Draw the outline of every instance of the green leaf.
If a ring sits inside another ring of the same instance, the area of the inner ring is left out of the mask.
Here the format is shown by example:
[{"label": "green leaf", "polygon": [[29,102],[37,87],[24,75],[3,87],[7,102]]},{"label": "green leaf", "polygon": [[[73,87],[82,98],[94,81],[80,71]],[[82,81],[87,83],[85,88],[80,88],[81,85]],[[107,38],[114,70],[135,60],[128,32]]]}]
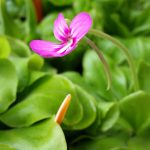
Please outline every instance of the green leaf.
[{"label": "green leaf", "polygon": [[129,150],[127,149],[126,149],[125,142],[125,137],[119,136],[118,135],[115,137],[107,137],[101,138],[103,137],[92,139],[93,140],[87,139],[82,140],[77,143],[75,143],[74,146],[73,144],[69,150],[84,150],[82,149],[87,150],[100,150],[98,149],[106,150]]},{"label": "green leaf", "polygon": [[113,60],[112,60],[109,58],[107,59],[109,63],[108,63],[110,67],[112,78],[112,85],[110,90],[106,90],[107,86],[107,82],[103,67],[101,62],[98,57],[94,51],[88,51],[85,55],[83,62],[83,76],[85,79],[86,83],[90,85],[96,93],[105,100],[111,101],[115,100],[119,100],[119,99],[127,94],[127,83],[125,75],[121,70],[122,68],[115,65]]},{"label": "green leaf", "polygon": [[142,58],[144,58],[144,53],[145,49],[143,43],[146,43],[141,39],[143,38],[130,38],[121,42],[124,42],[127,47],[130,51],[131,54],[134,59],[134,60],[138,61]]},{"label": "green leaf", "polygon": [[0,142],[0,148],[3,150],[16,150],[16,149],[9,146],[5,144],[1,144]]},{"label": "green leaf", "polygon": [[[136,62],[142,61],[141,60],[141,59],[148,63],[150,63],[150,58],[149,60],[150,53],[149,48],[150,50],[150,42],[149,44],[150,38],[148,37],[132,37],[134,38],[129,38],[125,39],[119,38],[120,41],[124,43],[129,50],[132,56]],[[104,54],[107,54],[109,57],[114,59],[116,64],[122,64],[122,66],[125,62],[125,58],[126,59],[122,52],[121,52],[119,48],[117,48],[114,44],[109,41],[103,40],[99,41],[98,40],[98,44],[100,48],[104,51]]]},{"label": "green leaf", "polygon": [[119,117],[119,108],[117,104],[118,103],[111,102],[107,103],[109,102],[101,102],[100,104],[99,102],[98,108],[101,110],[102,114],[102,120],[101,129],[104,133],[105,132],[111,128],[111,126],[112,128],[118,119]]},{"label": "green leaf", "polygon": [[[135,2],[136,1],[117,0],[109,0],[105,1],[102,1],[98,2],[97,0],[97,4],[101,10],[102,7],[103,11],[103,23],[105,32],[110,34],[119,36],[126,37],[138,35],[148,35],[150,34],[150,30],[148,27],[148,26],[150,22],[150,18],[148,17],[146,17],[150,15],[150,2],[146,0],[138,0]],[[140,7],[140,8],[138,7],[139,5]]]},{"label": "green leaf", "polygon": [[11,49],[8,41],[7,40],[4,36],[0,36],[0,58],[7,58],[9,56]]},{"label": "green leaf", "polygon": [[143,61],[142,61],[139,66],[138,73],[138,78],[140,86],[141,89],[149,93],[150,91],[150,77],[149,79],[150,75],[150,64],[146,63]]},{"label": "green leaf", "polygon": [[132,150],[149,150],[150,148],[150,141],[149,143],[150,139],[149,137],[133,137],[135,138],[131,138],[128,143],[128,147]]},{"label": "green leaf", "polygon": [[138,38],[130,38],[126,40],[123,40],[123,41],[127,47],[130,51],[130,52],[135,60],[138,62],[142,59],[147,62],[150,63],[149,57],[150,55],[150,50],[149,52],[150,46],[149,42],[150,38],[146,38],[146,37],[141,38],[137,37]]},{"label": "green leaf", "polygon": [[78,72],[72,71],[66,71],[68,72],[63,72],[62,75],[66,77],[70,80],[75,84],[79,85],[81,87],[89,93],[95,93],[91,90],[93,89],[88,85],[84,79]]},{"label": "green leaf", "polygon": [[22,58],[18,57],[14,56],[16,57],[11,57],[11,61],[12,61],[16,68],[19,81],[18,87],[18,91],[20,92],[24,90],[23,89],[28,85],[30,79],[30,75],[33,70],[36,71],[36,70],[40,70],[42,67],[44,63],[44,62],[43,58],[42,58],[36,54],[34,54],[29,57]]},{"label": "green leaf", "polygon": [[[117,46],[112,43],[112,42],[102,39],[101,40],[97,39],[98,41],[98,45],[105,55],[108,55],[109,57],[114,59],[115,60],[115,64],[119,64],[123,63],[123,62],[126,58],[118,47],[115,47]],[[118,39],[121,40],[123,39]]]},{"label": "green leaf", "polygon": [[[103,17],[103,13],[101,8],[99,6],[98,8],[97,1],[86,0],[86,4],[85,1],[84,1],[77,0],[73,2],[73,10],[75,11],[75,15],[74,16],[79,13],[82,12],[86,12],[91,16],[93,24],[92,23],[92,27],[98,29],[102,29]],[[99,13],[96,12],[98,11]]]},{"label": "green leaf", "polygon": [[124,118],[132,127],[134,132],[135,131],[137,133],[142,133],[142,131],[146,129],[150,123],[150,115],[149,117],[150,111],[149,107],[150,105],[150,96],[149,94],[144,92],[145,91],[140,91],[133,93],[125,97],[120,101],[120,105],[121,117]]},{"label": "green leaf", "polygon": [[[43,78],[43,77],[48,75],[49,77],[50,73],[47,72],[35,71],[34,70],[30,72],[29,83],[28,81],[28,86],[30,86],[35,82],[40,79]],[[53,74],[53,73],[52,72],[52,74]]]},{"label": "green leaf", "polygon": [[26,36],[28,36],[26,39],[26,41],[29,41],[35,37],[35,34],[34,36],[36,29],[37,22],[35,8],[32,1],[31,0],[27,0],[23,2],[25,2],[26,15],[25,13],[25,15],[27,19],[26,20],[24,28],[26,29]]},{"label": "green leaf", "polygon": [[[3,34],[10,35],[10,36],[25,40],[25,41],[29,41],[30,40],[35,36],[36,24],[36,19],[34,7],[32,3],[33,2],[29,0],[23,1],[21,2],[21,6],[20,4],[19,6],[17,1],[8,3],[10,2],[4,0],[0,0],[0,16],[1,28],[0,33]],[[10,5],[15,5],[11,7],[15,7],[15,15],[12,11],[10,7],[12,6]],[[21,19],[23,18],[24,20]]]},{"label": "green leaf", "polygon": [[8,109],[9,106],[14,102],[16,98],[17,88],[17,81],[18,83],[17,74],[15,68],[11,62],[9,60],[5,59],[0,59],[0,113],[1,113]]},{"label": "green leaf", "polygon": [[150,15],[150,2],[145,0],[143,2],[143,3],[142,5],[142,1],[139,0],[139,2],[141,2],[142,9],[139,9],[137,12],[137,9],[133,11],[132,16],[132,18],[134,18],[135,23],[134,23],[136,26],[137,27],[133,28],[133,34],[137,36],[138,35],[146,35],[150,34],[150,30],[149,30],[148,26],[150,22],[150,18],[146,16]]},{"label": "green leaf", "polygon": [[44,63],[44,62],[43,58],[36,54],[32,54],[34,55],[31,55],[29,59],[28,66],[30,70],[39,70],[43,67]]},{"label": "green leaf", "polygon": [[[94,98],[93,96],[96,96],[93,93],[95,92],[91,90],[93,89],[87,84],[86,83],[84,80],[84,79],[79,73],[71,71],[67,71],[69,72],[64,72],[63,75],[64,76],[71,80],[74,84],[79,85],[75,88],[78,88],[78,92],[76,93],[78,93],[84,98],[81,98],[81,102],[83,107],[83,113],[86,113],[83,115],[83,119],[78,123],[80,124],[80,122],[83,124],[84,124],[89,121],[90,121],[90,115],[92,119],[92,115],[93,116],[90,112],[92,112],[94,110],[95,116],[96,114],[96,117],[93,123],[87,128],[86,132],[90,133],[91,134],[95,132],[99,127],[101,123],[101,110],[97,108],[98,104],[96,101],[97,97]],[[86,119],[86,114],[87,114],[90,113],[90,114]],[[78,124],[77,123],[77,127],[76,125],[72,128],[77,128]],[[95,105],[95,109],[92,108],[94,107],[90,104]],[[85,118],[86,120],[84,123]],[[89,111],[89,112],[85,112],[88,111]],[[85,99],[86,97],[86,101]],[[80,127],[82,126],[78,126]],[[83,92],[80,92],[81,91]],[[90,101],[92,102],[89,102]]]},{"label": "green leaf", "polygon": [[[83,82],[85,82],[83,77],[77,72],[73,71],[68,71],[61,74],[66,77],[72,81],[74,83],[81,86],[84,86],[85,83]],[[82,81],[82,82],[81,83],[81,81]]]},{"label": "green leaf", "polygon": [[12,56],[11,61],[15,66],[17,72],[18,80],[19,78],[18,87],[18,92],[20,92],[25,88],[28,83],[29,77],[28,62],[28,58],[13,57]]},{"label": "green leaf", "polygon": [[[96,125],[98,122],[99,126],[98,124],[99,127],[98,127],[100,130],[100,125],[101,125],[101,130],[104,131],[108,130],[109,129],[115,124],[118,119],[119,115],[119,108],[117,104],[113,102],[107,103],[109,102],[102,102],[100,101],[99,103],[99,99],[97,99],[98,103],[94,102],[95,105],[97,105],[98,110],[95,110],[95,111],[99,117],[96,119],[98,119],[94,124],[92,128],[95,128],[95,130],[97,129]],[[88,93],[92,93],[92,87],[90,91],[90,87],[89,89],[88,84],[85,83],[84,78],[81,77],[78,73],[74,72],[66,72],[62,74],[67,77],[73,82],[79,85],[88,91]],[[81,98],[81,100],[82,106],[83,104],[83,112],[84,110],[84,109],[89,111],[92,107],[87,108],[87,107],[84,108],[85,104],[88,104],[89,105],[87,100],[84,102],[82,103],[83,98]],[[102,124],[100,124],[101,119],[101,116],[103,120]],[[98,113],[102,113],[102,116],[100,114]],[[85,91],[81,92],[84,93],[84,92]],[[74,129],[76,127],[75,125]],[[81,87],[80,89],[82,90]],[[92,96],[91,97],[92,99]],[[96,100],[96,97],[95,98]],[[97,111],[99,112],[96,112]],[[83,113],[84,115],[84,112]],[[91,131],[91,128],[90,129]]]},{"label": "green leaf", "polygon": [[48,15],[43,18],[43,19],[39,24],[37,28],[40,35],[41,39],[46,40],[55,41],[55,38],[53,32],[53,26],[54,28],[53,23],[55,19],[56,19],[58,14],[56,13],[52,13]]},{"label": "green leaf", "polygon": [[20,102],[15,105],[5,113],[4,114],[0,116],[0,120],[9,126],[14,127],[19,127],[28,126],[42,119],[50,117],[52,115],[56,114],[57,111],[66,95],[70,93],[72,96],[72,100],[66,115],[64,122],[65,125],[70,126],[76,124],[82,119],[83,115],[83,109],[80,100],[77,96],[75,92],[74,86],[70,81],[63,77],[58,75],[53,75],[55,76],[47,76],[41,79],[36,82],[31,86],[26,89],[28,90],[24,92],[26,93],[22,93],[22,97],[20,98]]},{"label": "green leaf", "polygon": [[5,34],[17,37],[20,37],[19,29],[17,25],[16,25],[14,21],[9,15],[6,8],[6,1],[4,0],[0,0],[0,25],[1,23],[0,30],[0,34]]},{"label": "green leaf", "polygon": [[7,38],[8,40],[12,51],[11,52],[13,56],[26,57],[30,56],[31,54],[29,47],[22,41],[18,39],[17,39],[7,36]]},{"label": "green leaf", "polygon": [[0,149],[6,148],[8,150],[22,150],[20,149],[29,150],[42,150],[46,149],[61,150],[67,150],[67,148],[64,135],[62,130],[58,124],[54,122],[54,121],[53,117],[51,120],[46,120],[27,128],[25,128],[6,130],[0,131]]},{"label": "green leaf", "polygon": [[96,117],[96,112],[95,99],[86,92],[81,88],[78,86],[75,87],[77,95],[77,96],[79,99],[82,105],[83,109],[83,115],[81,120],[77,124],[73,125],[71,129],[78,130],[80,130],[86,128],[91,125],[94,121]]}]

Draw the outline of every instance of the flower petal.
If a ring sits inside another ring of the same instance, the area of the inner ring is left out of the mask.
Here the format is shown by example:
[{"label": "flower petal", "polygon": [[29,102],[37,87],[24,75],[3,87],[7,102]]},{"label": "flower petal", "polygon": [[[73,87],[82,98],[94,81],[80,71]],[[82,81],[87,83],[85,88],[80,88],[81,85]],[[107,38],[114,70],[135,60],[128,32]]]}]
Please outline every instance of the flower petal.
[{"label": "flower petal", "polygon": [[30,42],[30,48],[35,52],[41,56],[47,58],[57,57],[61,57],[66,55],[70,53],[70,52],[76,48],[76,44],[73,41],[61,44],[58,44],[42,40],[34,40]]},{"label": "flower petal", "polygon": [[57,53],[58,54],[62,55],[61,56],[61,57],[66,55],[72,52],[77,46],[76,42],[72,39],[71,40],[65,43],[64,43],[63,47],[58,50]]},{"label": "flower petal", "polygon": [[61,12],[58,16],[59,17],[55,20],[54,25],[54,34],[57,40],[58,39],[60,41],[65,42],[68,36],[69,30],[69,28],[65,20],[63,15],[62,14]]},{"label": "flower petal", "polygon": [[78,42],[89,30],[92,24],[92,20],[89,14],[85,12],[82,12],[76,16],[75,17],[72,21],[70,25],[71,35],[71,37],[76,39],[77,41]]},{"label": "flower petal", "polygon": [[50,42],[42,40],[32,40],[30,43],[30,48],[35,52],[43,57],[57,57],[56,55],[58,54],[55,52],[63,47],[63,45]]}]

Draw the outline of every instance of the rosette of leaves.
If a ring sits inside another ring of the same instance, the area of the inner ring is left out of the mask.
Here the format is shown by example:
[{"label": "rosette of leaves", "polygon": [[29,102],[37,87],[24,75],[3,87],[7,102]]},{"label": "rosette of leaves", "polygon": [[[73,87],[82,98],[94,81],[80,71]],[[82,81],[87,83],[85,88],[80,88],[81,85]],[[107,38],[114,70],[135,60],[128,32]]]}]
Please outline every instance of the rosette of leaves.
[{"label": "rosette of leaves", "polygon": [[[0,102],[0,118],[9,111],[12,106],[17,104],[19,100],[19,96],[24,90],[27,87],[38,78],[42,77],[44,75],[41,71],[37,71],[42,67],[43,63],[43,59],[36,55],[32,55],[29,50],[27,45],[22,42],[18,40],[7,37],[1,36],[0,39],[1,46],[0,49],[2,55],[0,57],[0,87],[1,91]],[[61,150],[66,150],[67,148],[65,138],[62,130],[60,126],[55,122],[53,117],[40,122],[28,127],[24,128],[8,128],[9,125],[2,123],[3,121],[0,122],[0,149],[11,150],[22,149],[26,150],[41,149],[49,149],[49,148]]]},{"label": "rosette of leaves", "polygon": [[34,37],[36,36],[36,15],[34,9],[34,7],[32,1],[28,0],[19,0],[21,1],[15,0],[0,0],[0,34],[4,34],[17,38],[21,39],[28,42],[29,41]]},{"label": "rosette of leaves", "polygon": [[112,86],[111,90],[105,93],[106,87],[106,80],[105,80],[102,66],[100,64],[99,59],[94,52],[90,51],[86,53],[83,63],[83,75],[78,74],[74,72],[68,72],[64,74],[68,78],[88,91],[92,95],[94,96],[97,101],[96,103],[98,107],[97,108],[97,117],[94,123],[89,127],[81,134],[69,144],[69,150],[79,150],[83,149],[87,150],[91,149],[100,150],[98,149],[109,150],[117,149],[120,150],[137,150],[150,149],[149,143],[150,139],[149,133],[150,129],[149,104],[150,106],[149,83],[149,76],[150,68],[149,63],[144,60],[138,59],[137,73],[140,89],[139,91],[130,90],[131,87],[128,85],[129,79],[128,69],[125,72],[124,68],[127,64],[115,65],[119,62],[114,63],[108,56],[106,57],[110,65],[110,69],[112,69]]},{"label": "rosette of leaves", "polygon": [[102,9],[103,13],[103,23],[104,31],[110,34],[111,34],[123,37],[130,37],[142,35],[145,36],[149,36],[150,34],[149,24],[150,22],[150,18],[148,17],[150,13],[150,1],[144,0],[136,0],[136,2],[131,0],[132,1],[126,0],[114,0],[100,1],[96,0],[97,4],[99,7],[99,9]]},{"label": "rosette of leaves", "polygon": [[[83,130],[90,126],[96,119],[96,107],[95,98],[91,95],[86,92],[83,88],[75,84],[64,76],[56,74],[55,70],[45,64],[43,59],[37,55],[31,53],[27,45],[23,42],[14,38],[6,36],[1,36],[0,39],[1,45],[0,49],[1,53],[0,62],[0,86],[1,90],[0,103],[0,129],[1,135],[3,135],[0,139],[0,148],[11,149],[20,149],[23,144],[25,149],[43,149],[48,147],[56,149],[66,149],[66,145],[64,137],[61,129],[54,121],[53,117],[56,113],[64,97],[69,93],[73,96],[72,101],[68,111],[64,120],[62,126],[66,133],[69,131]],[[61,140],[57,141],[57,137],[61,138]],[[62,147],[60,147],[60,143],[64,143]]]},{"label": "rosette of leaves", "polygon": [[62,130],[60,126],[56,123],[55,122],[53,118],[52,119],[48,119],[46,120],[29,127],[25,128],[14,129],[4,130],[0,130],[0,135],[1,133],[0,140],[0,149],[7,150],[22,150],[20,149],[29,150],[54,149],[63,150],[67,150],[67,148],[65,138]]}]

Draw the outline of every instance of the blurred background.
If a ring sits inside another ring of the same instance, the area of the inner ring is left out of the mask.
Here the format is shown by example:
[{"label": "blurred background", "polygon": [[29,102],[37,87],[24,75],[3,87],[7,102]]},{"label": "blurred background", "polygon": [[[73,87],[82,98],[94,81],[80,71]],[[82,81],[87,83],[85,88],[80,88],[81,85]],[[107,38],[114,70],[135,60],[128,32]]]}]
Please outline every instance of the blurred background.
[{"label": "blurred background", "polygon": [[[32,39],[41,39],[46,40],[55,41],[53,34],[53,24],[59,12],[62,12],[65,17],[71,20],[75,15],[82,11],[88,12],[91,16],[93,20],[93,24],[92,28],[99,29],[107,33],[120,39],[130,49],[132,54],[135,59],[141,59],[142,57],[148,61],[149,61],[149,52],[150,43],[149,45],[150,27],[150,0],[85,0],[56,0],[5,0],[1,0],[0,17],[0,34],[4,34],[23,41],[28,45]],[[49,60],[51,65],[57,68],[59,72],[67,70],[77,70],[82,73],[82,58],[85,52],[89,47],[83,42],[71,55],[61,58],[53,60],[54,59]],[[93,41],[97,42],[100,46],[103,51],[111,57],[119,57],[114,60],[121,61],[118,52],[114,52],[114,46],[109,42],[99,39],[92,37]],[[59,65],[61,62],[61,66]]]}]

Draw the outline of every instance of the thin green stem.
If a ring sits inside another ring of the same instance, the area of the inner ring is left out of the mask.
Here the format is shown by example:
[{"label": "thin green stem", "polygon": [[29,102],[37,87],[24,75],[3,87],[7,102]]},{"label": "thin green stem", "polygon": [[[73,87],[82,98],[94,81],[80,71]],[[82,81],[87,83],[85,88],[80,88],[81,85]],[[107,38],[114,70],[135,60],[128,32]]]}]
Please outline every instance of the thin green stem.
[{"label": "thin green stem", "polygon": [[87,42],[95,51],[98,55],[98,56],[100,59],[104,67],[105,74],[106,74],[108,86],[107,84],[107,90],[109,90],[111,86],[111,75],[109,67],[106,60],[105,59],[102,53],[99,49],[95,44],[94,42],[89,39],[90,38],[85,37],[85,38]]},{"label": "thin green stem", "polygon": [[138,91],[139,87],[138,79],[137,79],[135,67],[133,59],[128,50],[122,43],[109,35],[101,31],[95,29],[91,29],[88,33],[92,34],[97,36],[108,40],[115,44],[118,48],[122,49],[125,54],[127,58],[128,64],[129,62],[130,69],[131,69],[134,82],[134,87],[136,91],[137,89]]}]

